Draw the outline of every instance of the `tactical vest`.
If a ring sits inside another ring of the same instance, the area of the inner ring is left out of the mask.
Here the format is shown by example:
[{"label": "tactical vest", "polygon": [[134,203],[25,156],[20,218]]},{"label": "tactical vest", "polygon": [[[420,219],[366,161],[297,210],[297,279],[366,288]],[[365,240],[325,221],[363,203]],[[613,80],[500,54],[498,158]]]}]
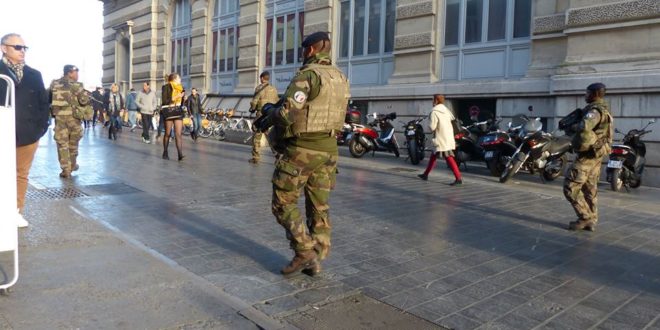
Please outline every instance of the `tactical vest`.
[{"label": "tactical vest", "polygon": [[[609,153],[612,142],[613,134],[613,120],[611,115],[606,106],[596,104],[585,108],[583,114],[585,114],[589,111],[594,110],[598,111],[600,115],[600,119],[598,124],[590,133],[595,136],[595,141],[589,146],[580,147],[581,153],[593,157],[599,158]],[[574,145],[582,145],[583,141],[574,141]],[[576,134],[575,138],[581,137],[581,134]]]},{"label": "tactical vest", "polygon": [[339,69],[330,65],[310,64],[301,69],[301,72],[310,70],[316,73],[319,78],[321,86],[318,94],[314,99],[307,102],[301,111],[293,111],[293,119],[292,134],[299,135],[303,133],[339,131],[342,128],[346,111],[346,107],[350,98],[349,83],[347,79]]},{"label": "tactical vest", "polygon": [[258,101],[257,105],[256,110],[260,112],[264,105],[268,103],[275,103],[279,101],[277,90],[271,85],[266,82],[265,86],[259,86],[261,87],[255,94],[263,93],[262,94]]}]

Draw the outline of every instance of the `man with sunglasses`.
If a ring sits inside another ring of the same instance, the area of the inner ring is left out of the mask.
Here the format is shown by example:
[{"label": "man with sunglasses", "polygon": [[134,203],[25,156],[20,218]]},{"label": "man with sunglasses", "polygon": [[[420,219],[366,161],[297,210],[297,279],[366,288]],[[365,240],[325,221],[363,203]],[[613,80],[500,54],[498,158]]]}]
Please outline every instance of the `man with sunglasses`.
[{"label": "man with sunglasses", "polygon": [[84,89],[83,84],[78,82],[78,73],[79,69],[73,65],[65,65],[63,69],[63,75],[60,79],[53,80],[50,86],[51,111],[55,119],[54,137],[57,144],[59,161],[62,172],[58,175],[62,178],[67,178],[71,177],[71,172],[78,170],[79,166],[77,163],[78,149],[78,143],[82,137],[83,131],[81,127],[81,121],[91,119],[93,114],[90,103],[88,92]]},{"label": "man with sunglasses", "polygon": [[[47,130],[48,126],[49,112],[48,100],[41,73],[25,64],[25,56],[27,48],[23,39],[17,34],[11,33],[2,37],[0,41],[0,47],[3,56],[0,62],[0,74],[8,76],[15,82],[15,95],[16,159],[17,205],[19,213],[17,223],[19,227],[28,227],[28,222],[22,217],[28,180],[29,171],[38,146],[38,142]],[[7,85],[4,80],[0,80],[0,106],[4,106]]]}]

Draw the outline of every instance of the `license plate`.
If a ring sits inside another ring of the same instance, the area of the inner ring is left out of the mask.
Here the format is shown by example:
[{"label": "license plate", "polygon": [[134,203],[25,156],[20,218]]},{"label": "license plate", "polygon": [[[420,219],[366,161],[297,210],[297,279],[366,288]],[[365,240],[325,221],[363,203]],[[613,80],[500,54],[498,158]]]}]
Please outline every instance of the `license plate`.
[{"label": "license plate", "polygon": [[622,165],[623,161],[611,160],[609,160],[607,167],[610,168],[622,168]]},{"label": "license plate", "polygon": [[493,158],[494,151],[488,151],[486,152],[484,157],[487,159],[489,159]]},{"label": "license plate", "polygon": [[413,129],[412,131],[408,131],[407,134],[409,136],[415,135],[415,131]]}]

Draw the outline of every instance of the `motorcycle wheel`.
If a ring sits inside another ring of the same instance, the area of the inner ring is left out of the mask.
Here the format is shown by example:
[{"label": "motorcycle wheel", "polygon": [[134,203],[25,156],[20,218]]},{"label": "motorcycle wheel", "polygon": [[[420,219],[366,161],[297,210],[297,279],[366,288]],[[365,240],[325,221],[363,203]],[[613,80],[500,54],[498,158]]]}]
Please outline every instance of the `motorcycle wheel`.
[{"label": "motorcycle wheel", "polygon": [[552,166],[555,168],[559,168],[558,170],[554,169],[549,169],[547,163],[540,173],[545,181],[553,181],[563,173],[564,173],[568,160],[566,154],[564,154],[559,158],[556,159],[552,162],[560,162],[558,166]]},{"label": "motorcycle wheel", "polygon": [[623,182],[621,178],[621,171],[623,171],[619,168],[613,170],[611,179],[610,184],[611,182],[611,189],[616,192],[619,192],[623,186]]},{"label": "motorcycle wheel", "polygon": [[641,185],[641,181],[642,181],[640,177],[639,179],[635,180],[630,183],[630,187],[633,188],[639,188]]},{"label": "motorcycle wheel", "polygon": [[417,140],[412,139],[408,141],[408,145],[407,147],[410,160],[413,165],[418,165],[420,162],[417,144]]},{"label": "motorcycle wheel", "polygon": [[514,160],[512,161],[506,165],[499,179],[500,183],[505,183],[513,177],[519,170],[523,164],[524,163],[518,160]]},{"label": "motorcycle wheel", "polygon": [[353,157],[357,158],[361,158],[367,151],[367,149],[355,139],[351,139],[349,143],[349,151]]},{"label": "motorcycle wheel", "polygon": [[503,170],[503,165],[501,165],[499,160],[495,159],[492,159],[488,161],[487,166],[490,172],[491,176],[499,177],[502,174]]}]

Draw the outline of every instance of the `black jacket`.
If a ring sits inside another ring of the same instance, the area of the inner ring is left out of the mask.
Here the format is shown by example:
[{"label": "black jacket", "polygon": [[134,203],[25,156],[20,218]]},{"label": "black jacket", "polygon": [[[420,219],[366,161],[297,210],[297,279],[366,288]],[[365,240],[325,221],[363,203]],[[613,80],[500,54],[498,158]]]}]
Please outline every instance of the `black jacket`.
[{"label": "black jacket", "polygon": [[170,104],[172,99],[172,87],[169,83],[165,83],[162,87],[161,92],[161,105],[165,106]]},{"label": "black jacket", "polygon": [[195,96],[194,98],[192,94],[190,95],[189,95],[185,102],[185,104],[187,108],[189,113],[194,114],[198,112],[202,113],[201,112],[202,107],[201,102],[201,97],[198,93],[196,97]]},{"label": "black jacket", "polygon": [[[16,97],[15,107],[16,145],[21,146],[28,145],[38,141],[44,135],[48,128],[48,122],[50,113],[48,99],[48,95],[45,88],[42,76],[40,72],[26,65],[24,66],[23,77],[20,83],[16,84],[15,74],[6,66],[4,62],[0,61],[0,74],[6,75],[10,77],[14,80]],[[5,100],[7,84],[4,80],[0,80],[0,105],[6,106]]]}]

